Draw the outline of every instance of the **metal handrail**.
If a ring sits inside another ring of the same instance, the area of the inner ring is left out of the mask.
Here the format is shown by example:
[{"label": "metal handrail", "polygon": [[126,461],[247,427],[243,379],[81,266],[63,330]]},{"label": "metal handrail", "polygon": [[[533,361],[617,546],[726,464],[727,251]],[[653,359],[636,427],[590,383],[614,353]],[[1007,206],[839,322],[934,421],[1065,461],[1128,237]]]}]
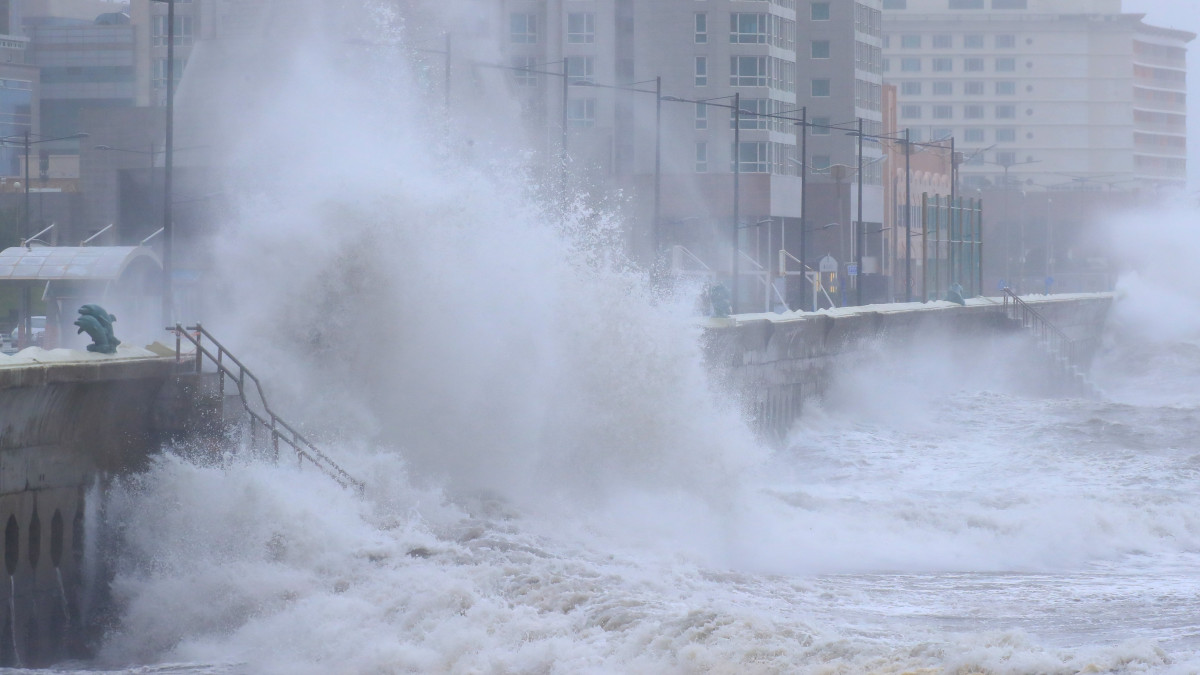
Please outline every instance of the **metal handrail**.
[{"label": "metal handrail", "polygon": [[1027,303],[1015,294],[1011,289],[1007,287],[1003,289],[1005,314],[1010,318],[1020,320],[1023,325],[1029,328],[1040,338],[1045,339],[1058,349],[1068,360],[1071,365],[1077,365],[1076,354],[1076,341],[1068,337],[1065,333]]},{"label": "metal handrail", "polygon": [[[216,367],[220,377],[219,386],[220,395],[224,395],[225,377],[231,377],[237,385],[239,398],[251,419],[251,434],[256,422],[270,429],[273,449],[277,459],[280,440],[290,446],[301,461],[306,459],[345,488],[353,487],[361,493],[365,486],[363,482],[354,478],[334,462],[294,428],[272,411],[267,401],[260,381],[245,365],[199,323],[186,329],[179,323],[166,329],[176,335],[176,362],[182,362],[181,344],[184,338],[195,347],[195,373],[202,373],[204,356],[208,357]],[[246,379],[253,383],[265,415],[254,411],[246,394]],[[202,344],[202,338],[207,338],[217,349],[216,355]],[[236,366],[236,371],[225,362],[230,362]]]}]

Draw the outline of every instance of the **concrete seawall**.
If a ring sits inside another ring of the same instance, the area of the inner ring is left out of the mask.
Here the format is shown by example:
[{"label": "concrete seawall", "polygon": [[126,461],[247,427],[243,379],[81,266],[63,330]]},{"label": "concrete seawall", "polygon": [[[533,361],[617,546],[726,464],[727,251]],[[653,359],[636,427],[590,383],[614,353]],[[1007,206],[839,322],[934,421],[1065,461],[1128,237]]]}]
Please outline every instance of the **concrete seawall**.
[{"label": "concrete seawall", "polygon": [[0,666],[36,667],[86,654],[90,630],[96,625],[87,614],[85,571],[96,569],[104,542],[87,540],[97,528],[99,497],[106,477],[140,468],[169,436],[187,431],[203,397],[189,396],[185,390],[196,377],[176,375],[175,358],[85,358],[79,360],[7,364],[0,368],[0,523],[4,524],[3,554],[9,583],[0,582]]},{"label": "concrete seawall", "polygon": [[[725,387],[738,394],[755,427],[766,436],[781,436],[799,415],[806,399],[824,395],[839,372],[874,357],[877,344],[885,341],[889,348],[902,349],[924,339],[951,337],[981,353],[994,353],[999,340],[1014,340],[1023,344],[1021,349],[1008,349],[1014,365],[1035,365],[1042,355],[1031,336],[1024,335],[1022,325],[1008,318],[1001,300],[977,297],[964,306],[946,302],[881,305],[809,313],[742,315],[726,320],[713,319],[705,332],[705,348],[710,367]],[[1077,294],[1025,298],[1034,309],[1078,343],[1085,361],[1098,343],[1113,299],[1111,294]]]},{"label": "concrete seawall", "polygon": [[[35,667],[86,654],[89,632],[97,625],[86,609],[87,574],[105,586],[101,552],[110,544],[96,540],[98,510],[108,477],[137,470],[169,440],[210,443],[221,437],[227,418],[214,373],[198,374],[193,361],[156,357],[145,351],[139,358],[116,358],[76,353],[76,359],[47,362],[0,362],[0,522],[5,526],[3,552],[9,583],[0,582],[0,665]],[[716,378],[739,395],[760,433],[780,438],[800,413],[805,399],[824,394],[842,371],[878,357],[880,343],[897,348],[948,335],[971,349],[1003,341],[1018,341],[1022,358],[1037,358],[1036,344],[996,301],[976,298],[963,307],[949,303],[887,305],[794,315],[746,315],[709,322],[704,336],[707,359]],[[1096,343],[1113,299],[1108,295],[1079,295],[1030,300],[1037,311],[1083,345]]]}]

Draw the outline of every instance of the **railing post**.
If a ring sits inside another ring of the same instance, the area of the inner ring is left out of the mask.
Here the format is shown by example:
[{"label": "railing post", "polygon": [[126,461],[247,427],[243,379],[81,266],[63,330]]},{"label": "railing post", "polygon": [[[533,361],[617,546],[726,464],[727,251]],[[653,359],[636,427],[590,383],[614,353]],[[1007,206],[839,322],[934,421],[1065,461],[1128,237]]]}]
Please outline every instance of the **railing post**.
[{"label": "railing post", "polygon": [[182,326],[177,323],[174,328],[176,347],[176,360],[178,364],[182,359],[181,353],[182,332]]},{"label": "railing post", "polygon": [[196,330],[196,338],[195,343],[196,353],[195,372],[198,374],[202,372],[202,365],[203,353],[201,348],[201,344],[203,332],[201,325],[198,321],[195,326]]},{"label": "railing post", "polygon": [[276,419],[273,414],[271,417],[271,431],[274,460],[277,464],[279,460],[279,436],[277,430]]}]

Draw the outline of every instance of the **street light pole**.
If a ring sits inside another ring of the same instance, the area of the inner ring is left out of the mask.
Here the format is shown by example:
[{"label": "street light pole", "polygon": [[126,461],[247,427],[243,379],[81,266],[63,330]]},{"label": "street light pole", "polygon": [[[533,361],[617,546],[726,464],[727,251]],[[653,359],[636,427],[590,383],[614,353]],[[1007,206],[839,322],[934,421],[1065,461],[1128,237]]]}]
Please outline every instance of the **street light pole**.
[{"label": "street light pole", "polygon": [[[28,129],[24,134],[24,199],[23,222],[23,243],[27,243],[31,235],[30,204],[29,190],[30,178],[29,166],[30,162],[30,133]],[[19,347],[23,347],[28,344],[32,336],[31,306],[32,302],[30,285],[27,281],[22,286],[20,301],[21,319],[23,326]]]},{"label": "street light pole", "polygon": [[661,173],[662,149],[661,145],[662,109],[662,76],[656,76],[655,81],[656,86],[655,91],[656,104],[655,117],[655,159],[654,182],[654,204],[652,230],[652,255],[651,264],[654,271],[660,267],[661,243],[660,223],[661,215]]},{"label": "street light pole", "polygon": [[[806,288],[807,279],[806,260],[806,246],[807,232],[806,209],[807,183],[807,141],[808,135],[807,106],[801,108],[801,120],[800,124],[802,137],[800,165],[801,173],[800,218],[800,252],[802,288]],[[801,306],[806,294],[801,292]],[[815,305],[812,310],[816,310]]]},{"label": "street light pole", "polygon": [[859,117],[857,127],[858,142],[857,155],[857,189],[858,187],[856,220],[855,227],[855,240],[857,276],[855,280],[856,290],[856,304],[862,306],[862,288],[863,236],[862,212],[863,204],[863,118]]},{"label": "street light pole", "polygon": [[905,128],[905,136],[904,140],[905,154],[905,225],[906,239],[905,282],[906,286],[905,301],[912,302],[912,291],[913,287],[911,266],[912,260],[911,248],[912,228],[911,183],[911,136],[909,128]]},{"label": "street light pole", "polygon": [[734,142],[733,147],[734,173],[733,216],[732,239],[733,248],[732,255],[732,274],[731,287],[732,291],[731,314],[736,314],[738,309],[739,273],[740,195],[740,92],[734,94],[733,112],[734,118]]},{"label": "street light pole", "polygon": [[150,0],[154,2],[165,2],[167,6],[166,32],[167,36],[165,123],[163,232],[162,279],[162,320],[166,326],[174,326],[173,303],[173,252],[174,238],[172,212],[174,108],[174,88],[175,60],[174,56],[175,0]]}]

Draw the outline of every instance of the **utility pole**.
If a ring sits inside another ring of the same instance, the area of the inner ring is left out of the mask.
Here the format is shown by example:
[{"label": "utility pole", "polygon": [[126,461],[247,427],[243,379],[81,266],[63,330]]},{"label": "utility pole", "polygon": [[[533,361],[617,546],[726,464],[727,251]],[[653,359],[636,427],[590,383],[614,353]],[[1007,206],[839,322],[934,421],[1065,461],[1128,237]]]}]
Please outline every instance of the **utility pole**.
[{"label": "utility pole", "polygon": [[912,261],[911,247],[912,229],[911,184],[911,142],[910,129],[906,127],[904,140],[905,154],[905,225],[906,239],[905,282],[906,286],[905,301],[912,302],[912,290],[913,286],[911,265]]},{"label": "utility pole", "polygon": [[859,117],[857,124],[858,147],[857,152],[857,186],[858,190],[857,201],[857,210],[855,226],[855,241],[857,274],[855,279],[856,291],[856,304],[862,306],[863,252],[863,225],[862,221],[863,191],[863,118]]},{"label": "utility pole", "polygon": [[[802,288],[807,289],[806,248],[807,229],[806,210],[807,182],[807,139],[808,135],[807,106],[801,108],[801,151],[800,166],[801,176],[800,231],[800,252]],[[807,292],[801,292],[801,307],[807,297]],[[812,307],[813,312],[817,309]]]},{"label": "utility pole", "polygon": [[652,233],[652,257],[651,262],[652,270],[657,270],[661,262],[660,258],[661,252],[661,173],[662,149],[661,145],[662,107],[662,76],[656,76],[655,81],[656,85],[655,94],[656,99],[655,122],[655,160],[654,183],[654,199]]},{"label": "utility pole", "polygon": [[731,314],[736,314],[738,309],[739,273],[740,196],[740,92],[734,94],[734,145],[733,149],[734,171],[733,217],[732,238],[733,249],[732,254],[732,276],[731,285],[732,289]]}]

